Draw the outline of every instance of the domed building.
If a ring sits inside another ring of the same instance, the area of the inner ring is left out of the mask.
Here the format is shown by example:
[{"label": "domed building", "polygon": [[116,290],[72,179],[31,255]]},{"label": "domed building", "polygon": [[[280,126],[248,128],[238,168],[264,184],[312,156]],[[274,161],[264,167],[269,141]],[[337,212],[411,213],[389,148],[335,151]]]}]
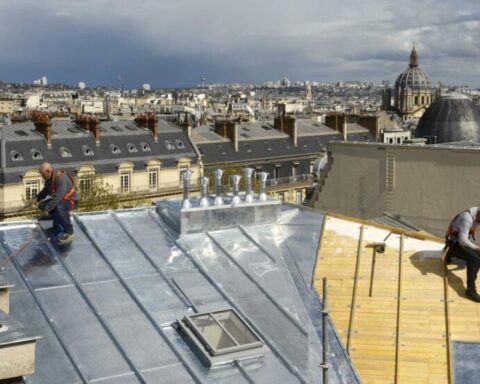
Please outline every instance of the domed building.
[{"label": "domed building", "polygon": [[480,108],[473,103],[468,97],[460,94],[451,94],[438,97],[434,102],[426,111],[420,120],[414,133],[415,137],[422,138],[426,138],[428,143],[444,143],[466,141],[480,142]]},{"label": "domed building", "polygon": [[[401,117],[403,121],[407,121],[419,119],[432,102],[433,93],[431,81],[425,72],[418,66],[418,57],[415,46],[411,50],[409,66],[396,78],[394,91],[391,89],[385,90],[384,99],[384,108],[388,110],[393,108]],[[392,95],[394,101],[392,107],[391,103]]]}]

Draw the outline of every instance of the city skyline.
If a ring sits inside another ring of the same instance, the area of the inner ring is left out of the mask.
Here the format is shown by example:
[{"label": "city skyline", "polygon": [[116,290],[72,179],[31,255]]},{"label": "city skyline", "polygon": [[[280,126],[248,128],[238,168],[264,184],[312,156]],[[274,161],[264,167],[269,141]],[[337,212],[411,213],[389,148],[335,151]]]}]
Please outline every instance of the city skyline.
[{"label": "city skyline", "polygon": [[45,74],[51,83],[65,83],[74,85],[83,80],[90,86],[119,86],[119,74],[128,88],[136,88],[147,82],[154,87],[195,86],[204,75],[209,83],[256,83],[288,77],[292,80],[327,82],[351,80],[368,81],[393,80],[408,64],[408,55],[415,40],[420,64],[429,74],[433,82],[441,81],[448,84],[480,86],[480,45],[476,37],[480,31],[480,13],[475,1],[441,1],[403,2],[400,8],[396,2],[372,0],[360,3],[346,0],[335,2],[305,0],[300,4],[287,1],[268,2],[248,1],[225,5],[219,1],[209,0],[201,4],[188,0],[173,4],[148,1],[132,3],[109,0],[95,0],[79,2],[52,0],[37,3],[31,0],[23,0],[13,3],[0,5],[2,17],[0,41],[0,80],[29,83]]}]

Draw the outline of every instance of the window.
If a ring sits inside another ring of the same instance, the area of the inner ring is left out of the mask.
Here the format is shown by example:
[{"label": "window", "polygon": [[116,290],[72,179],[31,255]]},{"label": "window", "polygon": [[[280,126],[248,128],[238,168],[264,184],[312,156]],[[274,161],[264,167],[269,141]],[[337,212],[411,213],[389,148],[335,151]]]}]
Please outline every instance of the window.
[{"label": "window", "polygon": [[415,96],[414,99],[414,104],[417,105],[418,105],[419,101],[419,97],[417,96]]},{"label": "window", "polygon": [[130,172],[126,171],[122,171],[120,175],[120,188],[121,192],[125,193],[130,191]]},{"label": "window", "polygon": [[27,201],[30,201],[36,197],[39,191],[39,182],[37,181],[27,181],[25,184],[25,189],[26,187],[25,193],[25,197]]},{"label": "window", "polygon": [[83,176],[85,177],[80,177],[78,181],[79,188],[81,193],[86,193],[90,191],[92,186],[92,177],[90,176]]},{"label": "window", "polygon": [[166,140],[165,143],[166,148],[169,150],[174,150],[175,148],[175,147],[172,141],[168,140]]},{"label": "window", "polygon": [[134,144],[130,143],[127,144],[128,150],[130,153],[134,153],[138,152],[137,148]]},{"label": "window", "polygon": [[296,191],[296,204],[301,205],[303,200],[303,195],[302,191]]},{"label": "window", "polygon": [[209,367],[213,365],[219,364],[238,359],[260,356],[264,353],[264,343],[249,325],[241,318],[237,312],[232,309],[226,309],[213,312],[203,313],[187,316],[176,322],[175,326],[178,331],[187,341],[189,345],[193,345],[193,350],[205,365]]},{"label": "window", "polygon": [[185,143],[184,145],[183,141],[177,139],[176,141],[175,139],[175,146],[179,149],[184,149],[185,147]]},{"label": "window", "polygon": [[310,174],[313,173],[314,169],[314,163],[315,162],[311,161],[309,167],[309,172]]},{"label": "window", "polygon": [[152,191],[156,191],[158,188],[158,169],[149,169],[148,173],[149,175],[149,189]]},{"label": "window", "polygon": [[43,154],[42,156],[41,152],[34,148],[32,148],[30,152],[33,160],[39,160],[43,159]]},{"label": "window", "polygon": [[120,154],[121,152],[120,147],[118,145],[112,144],[110,147],[113,154]]},{"label": "window", "polygon": [[94,154],[94,152],[91,147],[90,147],[86,145],[85,144],[82,148],[82,149],[84,156],[93,156]]},{"label": "window", "polygon": [[12,161],[22,161],[23,159],[23,157],[20,152],[16,151],[17,150],[12,150],[10,153],[10,154]]},{"label": "window", "polygon": [[145,152],[147,152],[151,151],[151,149],[148,143],[141,143],[142,150]]},{"label": "window", "polygon": [[61,147],[59,151],[62,158],[67,158],[72,157],[72,154],[69,148],[65,147]]},{"label": "window", "polygon": [[281,166],[279,165],[277,165],[274,167],[273,178],[276,180],[280,178],[281,176]]},{"label": "window", "polygon": [[298,177],[299,173],[299,163],[293,163],[292,166],[292,178],[295,179]]}]

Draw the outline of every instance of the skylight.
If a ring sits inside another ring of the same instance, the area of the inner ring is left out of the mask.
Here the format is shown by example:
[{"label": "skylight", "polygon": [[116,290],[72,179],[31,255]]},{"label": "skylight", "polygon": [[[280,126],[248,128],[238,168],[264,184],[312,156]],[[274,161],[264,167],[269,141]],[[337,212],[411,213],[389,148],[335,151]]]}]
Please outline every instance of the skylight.
[{"label": "skylight", "polygon": [[235,310],[230,309],[216,311],[186,316],[181,320],[176,323],[178,331],[184,336],[187,342],[205,365],[210,366],[230,362],[234,360],[255,357],[263,355],[265,351],[263,342],[260,338],[238,314]]}]

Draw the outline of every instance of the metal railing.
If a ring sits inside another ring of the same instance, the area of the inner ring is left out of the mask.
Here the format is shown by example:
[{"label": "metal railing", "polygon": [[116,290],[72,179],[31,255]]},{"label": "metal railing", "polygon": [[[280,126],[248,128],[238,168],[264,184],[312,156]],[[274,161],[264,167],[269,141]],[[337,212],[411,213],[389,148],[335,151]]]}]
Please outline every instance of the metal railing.
[{"label": "metal railing", "polygon": [[274,186],[286,184],[305,183],[312,183],[314,182],[314,178],[312,174],[303,174],[296,176],[292,176],[279,178],[275,178],[271,177],[272,178],[267,179],[267,186]]}]

